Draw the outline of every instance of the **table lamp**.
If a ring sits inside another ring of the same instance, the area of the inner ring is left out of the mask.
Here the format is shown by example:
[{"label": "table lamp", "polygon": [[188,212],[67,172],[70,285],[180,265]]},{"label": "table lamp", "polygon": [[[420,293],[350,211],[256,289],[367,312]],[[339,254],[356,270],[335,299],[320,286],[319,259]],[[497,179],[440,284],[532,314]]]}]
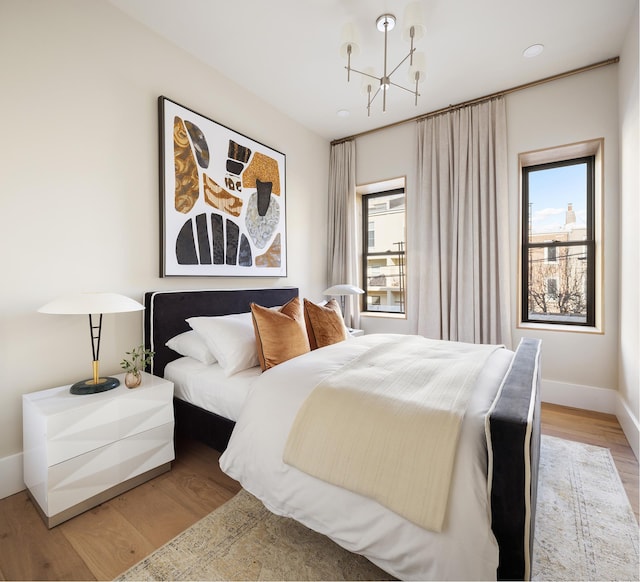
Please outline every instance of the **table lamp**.
[{"label": "table lamp", "polygon": [[[79,293],[67,295],[56,299],[39,308],[38,312],[50,314],[58,314],[71,315],[78,314],[89,315],[89,320],[93,359],[93,377],[89,379],[80,381],[73,384],[70,389],[71,394],[90,394],[107,391],[117,387],[120,383],[118,379],[113,377],[99,377],[99,356],[102,325],[102,314],[107,313],[117,313],[143,310],[144,306],[131,298],[115,293]],[[98,325],[94,325],[94,315],[99,315]]]},{"label": "table lamp", "polygon": [[[356,286],[348,284],[337,284],[325,289],[323,293],[326,296],[340,297],[341,304],[341,308],[344,318],[345,316],[345,301],[344,296],[351,295],[363,294],[364,290]],[[345,317],[345,324],[349,330],[351,328],[347,323]]]}]

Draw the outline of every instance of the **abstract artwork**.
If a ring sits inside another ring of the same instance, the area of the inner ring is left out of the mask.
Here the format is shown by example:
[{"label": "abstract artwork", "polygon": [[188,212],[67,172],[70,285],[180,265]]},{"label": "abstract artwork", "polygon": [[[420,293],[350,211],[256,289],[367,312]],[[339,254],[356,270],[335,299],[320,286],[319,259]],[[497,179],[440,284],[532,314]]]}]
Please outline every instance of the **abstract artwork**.
[{"label": "abstract artwork", "polygon": [[286,276],[286,236],[285,155],[161,96],[158,101],[160,126],[161,276]]}]

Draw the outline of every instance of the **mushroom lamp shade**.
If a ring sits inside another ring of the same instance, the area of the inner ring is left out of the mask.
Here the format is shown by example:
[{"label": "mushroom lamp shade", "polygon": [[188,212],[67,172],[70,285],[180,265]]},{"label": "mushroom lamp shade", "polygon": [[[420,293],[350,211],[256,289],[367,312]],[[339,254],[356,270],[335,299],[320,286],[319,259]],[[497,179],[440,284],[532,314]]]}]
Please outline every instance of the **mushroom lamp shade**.
[{"label": "mushroom lamp shade", "polygon": [[[70,392],[74,394],[90,394],[111,390],[119,385],[119,379],[112,377],[99,377],[99,356],[102,325],[102,315],[106,313],[117,313],[143,310],[144,306],[131,298],[115,293],[78,293],[62,296],[37,309],[39,313],[66,315],[88,315],[93,355],[93,378],[77,382],[71,386]],[[96,324],[93,316],[99,316]]]},{"label": "mushroom lamp shade", "polygon": [[345,324],[349,330],[351,329],[347,323],[347,315],[345,311],[345,296],[349,296],[363,294],[364,290],[356,286],[349,284],[337,284],[325,289],[323,293],[326,296],[340,297],[341,310],[345,319]]},{"label": "mushroom lamp shade", "polygon": [[363,294],[364,290],[356,286],[348,284],[338,284],[330,287],[324,290],[323,294],[327,296],[339,296],[350,295]]}]

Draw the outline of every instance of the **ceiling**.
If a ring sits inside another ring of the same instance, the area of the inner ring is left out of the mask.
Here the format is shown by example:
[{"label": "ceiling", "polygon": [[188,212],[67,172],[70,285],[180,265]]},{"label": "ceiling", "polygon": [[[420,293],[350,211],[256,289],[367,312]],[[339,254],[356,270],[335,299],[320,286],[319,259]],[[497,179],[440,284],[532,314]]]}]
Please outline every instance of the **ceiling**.
[{"label": "ceiling", "polygon": [[[336,139],[376,128],[454,104],[618,56],[637,0],[419,0],[426,32],[416,45],[426,58],[426,80],[421,86],[417,107],[411,94],[393,87],[388,94],[386,113],[382,113],[381,95],[372,104],[371,117],[367,117],[367,96],[361,89],[361,76],[354,74],[347,84],[346,62],[339,54],[344,23],[353,23],[359,32],[361,53],[352,59],[352,66],[361,69],[372,66],[377,76],[382,76],[384,35],[376,30],[375,21],[382,13],[393,13],[399,24],[389,34],[389,69],[394,68],[409,51],[409,43],[402,40],[404,7],[411,2],[407,0],[109,0],[115,6],[306,127],[327,139]],[[534,43],[544,44],[544,52],[535,58],[523,58],[523,50]],[[407,86],[407,62],[392,77],[392,81]],[[341,109],[350,112],[345,118],[337,115]]]}]

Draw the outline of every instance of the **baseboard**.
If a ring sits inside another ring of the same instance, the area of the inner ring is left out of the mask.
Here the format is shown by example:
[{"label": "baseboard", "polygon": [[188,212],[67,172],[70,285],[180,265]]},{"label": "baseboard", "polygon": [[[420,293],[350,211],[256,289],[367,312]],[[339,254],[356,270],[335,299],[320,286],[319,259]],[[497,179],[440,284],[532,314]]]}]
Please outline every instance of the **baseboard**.
[{"label": "baseboard", "polygon": [[626,403],[617,391],[595,387],[569,384],[555,381],[542,380],[541,387],[541,397],[544,402],[615,415],[618,420],[629,443],[636,457],[639,458],[640,440],[640,424]]},{"label": "baseboard", "polygon": [[0,458],[0,499],[4,498],[19,492],[25,489],[23,477],[23,454],[19,453],[4,458]]},{"label": "baseboard", "polygon": [[620,397],[618,397],[616,416],[637,459],[639,459],[640,427],[639,423],[625,401]]},{"label": "baseboard", "polygon": [[618,393],[614,390],[595,387],[571,384],[543,379],[541,383],[541,397],[544,402],[588,410],[612,414],[617,414],[617,402],[619,398]]}]

